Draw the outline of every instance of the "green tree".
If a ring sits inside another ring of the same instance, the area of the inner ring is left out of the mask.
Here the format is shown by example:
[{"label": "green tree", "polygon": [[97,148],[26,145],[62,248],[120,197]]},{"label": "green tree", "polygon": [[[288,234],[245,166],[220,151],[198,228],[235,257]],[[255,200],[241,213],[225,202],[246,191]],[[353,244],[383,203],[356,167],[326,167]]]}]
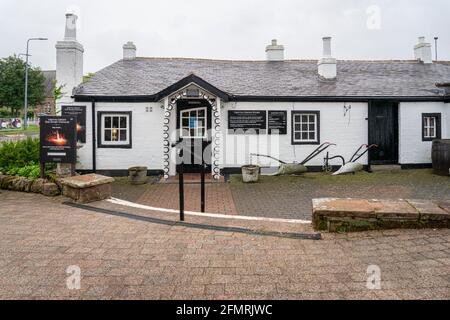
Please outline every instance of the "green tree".
[{"label": "green tree", "polygon": [[53,95],[54,105],[56,106],[58,100],[62,98],[66,92],[63,92],[63,90],[65,86],[65,84],[63,85],[58,85],[57,81],[55,79],[53,82]]},{"label": "green tree", "polygon": [[[0,105],[11,109],[11,113],[17,116],[24,105],[24,99],[25,63],[23,60],[14,55],[6,58],[0,59]],[[44,76],[40,69],[29,66],[28,83],[28,103],[31,107],[42,103],[45,99],[44,80],[45,82]]]}]

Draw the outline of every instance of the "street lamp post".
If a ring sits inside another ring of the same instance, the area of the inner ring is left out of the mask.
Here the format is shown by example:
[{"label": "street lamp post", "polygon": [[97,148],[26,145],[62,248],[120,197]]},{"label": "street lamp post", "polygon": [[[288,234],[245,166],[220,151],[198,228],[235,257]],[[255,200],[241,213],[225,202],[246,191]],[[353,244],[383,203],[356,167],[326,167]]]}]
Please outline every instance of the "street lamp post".
[{"label": "street lamp post", "polygon": [[29,45],[30,41],[40,41],[49,40],[46,38],[31,38],[27,40],[27,47],[25,57],[26,55],[25,75],[25,85],[24,104],[24,130],[28,129],[27,128],[27,123],[28,103],[28,73],[29,53]]}]

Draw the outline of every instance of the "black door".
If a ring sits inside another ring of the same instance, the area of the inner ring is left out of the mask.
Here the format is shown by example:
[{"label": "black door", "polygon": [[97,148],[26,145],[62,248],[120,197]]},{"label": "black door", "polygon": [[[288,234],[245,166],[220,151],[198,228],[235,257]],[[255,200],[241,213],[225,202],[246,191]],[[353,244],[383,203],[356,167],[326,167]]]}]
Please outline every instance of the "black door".
[{"label": "black door", "polygon": [[[183,156],[182,160],[184,164],[183,171],[186,173],[201,173],[202,159],[206,165],[206,170],[211,170],[211,122],[211,115],[212,113],[210,104],[205,100],[178,100],[177,105],[177,111],[178,147],[183,149]],[[177,172],[180,168],[180,164],[177,164]]]},{"label": "black door", "polygon": [[374,148],[370,150],[369,156],[371,164],[397,164],[399,159],[398,154],[398,103],[381,101],[377,102],[374,101],[369,103],[369,144],[374,144],[378,145],[378,148]]}]

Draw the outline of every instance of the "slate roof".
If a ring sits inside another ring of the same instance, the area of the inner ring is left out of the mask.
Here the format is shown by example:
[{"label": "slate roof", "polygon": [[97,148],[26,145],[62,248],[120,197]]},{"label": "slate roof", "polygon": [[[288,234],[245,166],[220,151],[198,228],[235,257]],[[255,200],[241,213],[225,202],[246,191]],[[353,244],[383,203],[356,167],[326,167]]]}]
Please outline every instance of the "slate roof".
[{"label": "slate roof", "polygon": [[235,61],[177,58],[137,58],[133,60],[121,60],[99,71],[87,82],[75,89],[74,94],[78,96],[146,96],[155,95],[175,83],[192,74],[231,96],[317,97],[439,97],[443,92],[434,85],[437,83],[450,82],[450,63],[444,62],[425,64],[412,60],[392,61],[337,61],[338,77],[334,82],[319,80],[316,60],[288,60],[280,62],[256,61]]},{"label": "slate roof", "polygon": [[49,70],[47,71],[42,71],[42,72],[44,75],[45,80],[44,81],[44,85],[45,95],[48,99],[49,98],[53,97],[54,91],[54,82],[56,79],[56,70]]}]

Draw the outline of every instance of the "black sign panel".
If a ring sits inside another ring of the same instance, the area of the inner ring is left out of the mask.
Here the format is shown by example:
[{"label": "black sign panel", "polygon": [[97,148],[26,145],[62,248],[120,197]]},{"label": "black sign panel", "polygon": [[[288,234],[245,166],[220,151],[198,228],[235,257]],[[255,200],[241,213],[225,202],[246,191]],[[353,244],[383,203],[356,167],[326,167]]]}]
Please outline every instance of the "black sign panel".
[{"label": "black sign panel", "polygon": [[268,124],[269,134],[275,134],[286,135],[287,133],[287,111],[269,111],[268,114]]},{"label": "black sign panel", "polygon": [[258,133],[264,133],[261,131],[267,129],[267,111],[251,110],[245,110],[233,111],[229,110],[228,113],[228,129],[231,130],[243,130],[241,131],[254,130]]},{"label": "black sign panel", "polygon": [[75,116],[77,120],[77,136],[78,142],[82,143],[86,143],[86,106],[62,106],[62,116]]},{"label": "black sign panel", "polygon": [[62,163],[76,163],[76,117],[61,117],[45,116],[40,118],[40,162],[43,163],[51,162]]}]

